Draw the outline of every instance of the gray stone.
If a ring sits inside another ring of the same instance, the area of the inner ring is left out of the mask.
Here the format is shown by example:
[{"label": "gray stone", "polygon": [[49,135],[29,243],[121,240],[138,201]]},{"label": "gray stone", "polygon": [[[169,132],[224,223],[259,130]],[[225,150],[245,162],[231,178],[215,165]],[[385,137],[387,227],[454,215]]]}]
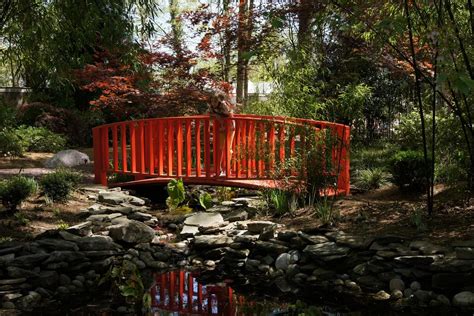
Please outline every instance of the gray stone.
[{"label": "gray stone", "polygon": [[349,235],[344,233],[345,232],[337,231],[336,232],[332,232],[326,233],[326,236],[342,246],[346,246],[352,249],[361,249],[366,248],[368,247],[368,243],[366,239],[366,238],[358,236]]},{"label": "gray stone", "polygon": [[318,244],[325,243],[329,241],[326,237],[318,235],[310,235],[302,232],[298,232],[298,236],[302,239],[307,243],[312,244]]},{"label": "gray stone", "polygon": [[403,256],[395,257],[394,259],[395,261],[407,264],[414,265],[428,265],[441,258],[443,258],[439,255],[419,255],[417,256]]},{"label": "gray stone", "polygon": [[420,290],[421,288],[421,284],[419,282],[415,281],[413,281],[410,285],[410,289],[414,291]]},{"label": "gray stone", "polygon": [[23,277],[23,278],[8,279],[4,279],[0,280],[0,285],[11,285],[20,284],[26,281],[27,279]]},{"label": "gray stone", "polygon": [[423,290],[418,290],[416,291],[415,291],[413,295],[414,295],[419,302],[420,302],[428,303],[432,296],[432,292]]},{"label": "gray stone", "polygon": [[83,282],[82,282],[79,280],[76,279],[72,281],[72,283],[75,287],[79,288],[83,288],[84,287]]},{"label": "gray stone", "polygon": [[402,279],[397,278],[393,278],[395,279],[390,280],[389,287],[392,292],[395,290],[403,291],[405,288],[405,284]]},{"label": "gray stone", "polygon": [[277,269],[286,270],[288,269],[288,267],[290,264],[291,255],[287,253],[281,253],[277,258],[275,262],[275,266]]},{"label": "gray stone", "polygon": [[403,292],[400,290],[396,289],[391,292],[391,297],[395,299],[399,299],[403,298]]},{"label": "gray stone", "polygon": [[197,248],[216,248],[228,246],[232,242],[232,238],[228,237],[225,235],[199,235],[201,236],[196,236],[194,240],[194,246]]},{"label": "gray stone", "polygon": [[103,236],[95,235],[97,236],[92,236],[84,237],[80,238],[76,241],[80,249],[85,251],[94,250],[106,250],[121,249],[121,246],[115,243],[114,243],[112,238],[108,236]]},{"label": "gray stone", "polygon": [[202,227],[209,227],[218,226],[224,223],[224,219],[220,213],[199,212],[186,218],[184,222],[185,225],[197,226]]},{"label": "gray stone", "polygon": [[404,297],[408,298],[412,297],[413,293],[413,290],[410,288],[408,288],[403,291]]},{"label": "gray stone", "polygon": [[259,234],[262,232],[264,228],[269,227],[276,226],[276,223],[269,221],[252,221],[247,223],[247,227],[248,231],[252,234]]},{"label": "gray stone", "polygon": [[446,306],[450,306],[451,304],[450,300],[449,299],[449,298],[444,295],[440,294],[439,296],[438,294],[436,298],[439,303],[440,301],[440,304]]},{"label": "gray stone", "polygon": [[265,227],[264,227],[261,233],[260,232],[259,240],[267,241],[274,238],[275,237],[275,233],[276,225],[271,226]]},{"label": "gray stone", "polygon": [[57,289],[57,291],[59,294],[66,295],[70,293],[70,292],[67,286],[59,286]]},{"label": "gray stone", "polygon": [[458,247],[454,250],[456,251],[456,256],[458,259],[473,260],[474,260],[474,248],[468,247]]},{"label": "gray stone", "polygon": [[147,221],[153,218],[154,217],[150,214],[145,213],[141,212],[136,212],[129,214],[127,217],[130,219],[145,222],[143,221]]},{"label": "gray stone", "polygon": [[450,250],[446,247],[441,246],[432,244],[432,243],[425,241],[414,241],[410,243],[409,247],[412,249],[419,250],[422,254],[427,255],[439,254],[443,254],[449,251]]},{"label": "gray stone", "polygon": [[229,222],[244,221],[248,219],[248,213],[244,210],[235,210],[224,214],[224,220],[228,221]]},{"label": "gray stone", "polygon": [[82,252],[70,251],[53,251],[49,256],[47,260],[43,262],[46,264],[57,262],[70,262],[84,260],[85,256]]},{"label": "gray stone", "polygon": [[5,309],[15,309],[16,307],[14,303],[9,301],[4,302],[2,304],[2,308]]},{"label": "gray stone", "polygon": [[45,253],[37,253],[39,254],[34,254],[17,257],[9,263],[12,265],[17,266],[31,266],[39,263],[43,261],[47,258],[49,257],[49,255]]},{"label": "gray stone", "polygon": [[101,223],[110,222],[115,219],[119,218],[123,216],[121,213],[113,213],[111,214],[101,214],[93,215],[89,216],[86,220],[91,222],[94,223]]},{"label": "gray stone", "polygon": [[359,264],[353,268],[353,272],[359,275],[365,275],[369,274],[368,268],[367,267],[367,263],[363,263]]},{"label": "gray stone", "polygon": [[106,204],[115,205],[119,205],[123,203],[129,203],[133,205],[140,206],[146,205],[144,200],[137,197],[122,193],[123,192],[119,192],[101,191],[103,192],[99,192],[98,199],[98,201]]},{"label": "gray stone", "polygon": [[70,284],[71,284],[71,280],[69,276],[65,274],[60,274],[59,277],[59,284],[62,286],[66,286]]},{"label": "gray stone", "polygon": [[363,276],[359,277],[356,279],[357,283],[364,287],[365,288],[376,291],[385,288],[385,283],[382,282],[382,281],[375,277],[371,275],[366,275],[368,276]]},{"label": "gray stone", "polygon": [[51,158],[45,162],[45,167],[50,168],[68,167],[72,167],[76,166],[83,165],[90,163],[90,160],[87,154],[74,150],[68,149],[70,150],[64,150],[57,153]]},{"label": "gray stone", "polygon": [[52,239],[49,238],[45,239],[41,239],[36,241],[40,246],[51,249],[56,250],[67,250],[78,251],[79,249],[77,245],[73,242],[68,241],[60,239]]},{"label": "gray stone", "polygon": [[341,258],[347,256],[349,249],[348,247],[340,246],[333,242],[327,242],[325,243],[317,244],[313,245],[309,245],[302,251],[305,253],[314,258],[319,259],[324,259],[324,257],[340,256]]},{"label": "gray stone", "polygon": [[55,271],[41,271],[38,279],[37,280],[37,285],[43,287],[50,289],[56,288],[58,286],[59,280],[59,276],[57,272]]},{"label": "gray stone", "polygon": [[454,247],[467,247],[474,248],[474,239],[470,239],[472,240],[456,241],[451,244]]},{"label": "gray stone", "polygon": [[41,300],[41,295],[38,293],[34,291],[30,291],[28,294],[16,300],[15,304],[18,309],[25,311],[30,311],[32,310],[38,305]]},{"label": "gray stone", "polygon": [[280,244],[275,243],[271,241],[256,241],[255,244],[257,248],[271,254],[280,254],[288,251],[289,249],[288,247]]},{"label": "gray stone", "polygon": [[473,293],[469,291],[465,291],[458,293],[453,297],[453,301],[452,302],[454,306],[461,307],[473,307],[474,305],[474,293]]},{"label": "gray stone", "polygon": [[151,242],[155,235],[155,231],[148,226],[140,222],[132,220],[128,220],[116,225],[114,225],[109,227],[109,235],[113,240],[117,241],[121,241],[129,243],[144,243]]},{"label": "gray stone", "polygon": [[23,278],[38,277],[38,273],[35,272],[30,269],[23,269],[18,267],[10,266],[8,267],[7,268],[7,273],[10,278]]},{"label": "gray stone", "polygon": [[392,297],[388,293],[382,290],[380,290],[380,291],[373,295],[373,297],[375,300],[382,301],[388,300]]},{"label": "gray stone", "polygon": [[66,229],[66,231],[72,234],[78,235],[81,236],[88,236],[92,234],[91,230],[92,224],[92,222],[88,221],[81,223],[70,227]]}]

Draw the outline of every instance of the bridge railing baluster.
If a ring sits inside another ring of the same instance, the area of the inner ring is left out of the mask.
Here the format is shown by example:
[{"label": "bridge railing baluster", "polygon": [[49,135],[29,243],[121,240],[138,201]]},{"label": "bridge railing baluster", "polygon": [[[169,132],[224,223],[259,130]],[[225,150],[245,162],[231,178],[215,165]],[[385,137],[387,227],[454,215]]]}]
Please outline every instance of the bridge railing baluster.
[{"label": "bridge railing baluster", "polygon": [[191,121],[190,119],[186,119],[185,123],[186,143],[186,176],[189,177],[191,176],[193,162],[192,151],[192,146],[191,148],[192,142],[192,138]]},{"label": "bridge railing baluster", "polygon": [[114,125],[112,128],[112,134],[113,152],[113,170],[114,172],[118,172],[119,170],[118,165],[118,138],[117,125]]},{"label": "bridge railing baluster", "polygon": [[130,146],[131,166],[131,171],[132,173],[136,173],[137,169],[136,158],[136,132],[135,123],[133,122],[129,124],[130,140]]},{"label": "bridge railing baluster", "polygon": [[127,163],[128,165],[127,158],[127,131],[126,124],[121,124],[120,127],[121,148],[122,160],[122,164],[121,168],[123,172],[128,172],[128,168]]},{"label": "bridge railing baluster", "polygon": [[167,138],[167,174],[169,177],[173,176],[173,172],[174,146],[173,147],[174,139],[174,121],[175,120],[171,119],[168,121]]},{"label": "bridge railing baluster", "polygon": [[209,178],[211,173],[211,157],[210,136],[210,118],[206,118],[204,124],[204,147],[205,167],[205,174],[206,178]]},{"label": "bridge railing baluster", "polygon": [[183,160],[183,141],[184,143],[183,134],[183,126],[182,121],[181,119],[177,119],[177,132],[176,136],[177,156],[177,176],[180,177],[183,175],[183,164],[182,166]]},{"label": "bridge railing baluster", "polygon": [[201,167],[202,169],[201,162],[201,121],[200,119],[196,119],[195,124],[195,141],[196,161],[196,174],[197,178],[202,176],[202,172]]}]

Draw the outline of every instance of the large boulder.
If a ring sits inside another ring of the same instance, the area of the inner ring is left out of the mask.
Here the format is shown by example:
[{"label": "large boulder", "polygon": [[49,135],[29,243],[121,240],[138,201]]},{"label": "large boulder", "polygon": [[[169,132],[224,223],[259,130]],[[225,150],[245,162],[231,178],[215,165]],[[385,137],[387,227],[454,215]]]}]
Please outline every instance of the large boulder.
[{"label": "large boulder", "polygon": [[46,161],[45,166],[48,168],[71,167],[82,165],[90,163],[90,160],[87,154],[80,152],[76,150],[64,150],[57,153],[51,158]]},{"label": "large boulder", "polygon": [[140,222],[133,220],[124,220],[119,223],[115,225],[109,226],[109,236],[115,241],[122,241],[128,243],[134,244],[141,243],[147,243],[152,241],[155,235],[155,231],[148,226]]}]

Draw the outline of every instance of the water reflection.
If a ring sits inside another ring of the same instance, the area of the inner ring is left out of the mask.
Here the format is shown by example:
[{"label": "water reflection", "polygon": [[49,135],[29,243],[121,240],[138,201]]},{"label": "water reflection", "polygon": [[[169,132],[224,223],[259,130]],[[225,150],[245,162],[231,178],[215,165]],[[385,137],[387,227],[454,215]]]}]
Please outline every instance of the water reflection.
[{"label": "water reflection", "polygon": [[[203,285],[199,283],[192,273],[185,271],[173,271],[163,274],[155,275],[155,284],[151,287],[152,309],[152,315],[224,315],[239,315],[238,306],[244,305],[244,296],[235,295],[232,288],[224,283]],[[162,313],[167,311],[173,313]]]}]

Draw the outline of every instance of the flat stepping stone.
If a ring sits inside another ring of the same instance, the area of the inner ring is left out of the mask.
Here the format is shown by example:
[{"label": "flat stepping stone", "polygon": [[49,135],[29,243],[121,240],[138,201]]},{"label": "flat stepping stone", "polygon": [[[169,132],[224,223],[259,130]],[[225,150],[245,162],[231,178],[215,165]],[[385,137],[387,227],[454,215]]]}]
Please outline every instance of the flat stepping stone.
[{"label": "flat stepping stone", "polygon": [[184,222],[185,225],[195,226],[202,227],[208,227],[217,226],[224,223],[224,221],[223,216],[219,213],[218,213],[199,212],[186,218]]}]

